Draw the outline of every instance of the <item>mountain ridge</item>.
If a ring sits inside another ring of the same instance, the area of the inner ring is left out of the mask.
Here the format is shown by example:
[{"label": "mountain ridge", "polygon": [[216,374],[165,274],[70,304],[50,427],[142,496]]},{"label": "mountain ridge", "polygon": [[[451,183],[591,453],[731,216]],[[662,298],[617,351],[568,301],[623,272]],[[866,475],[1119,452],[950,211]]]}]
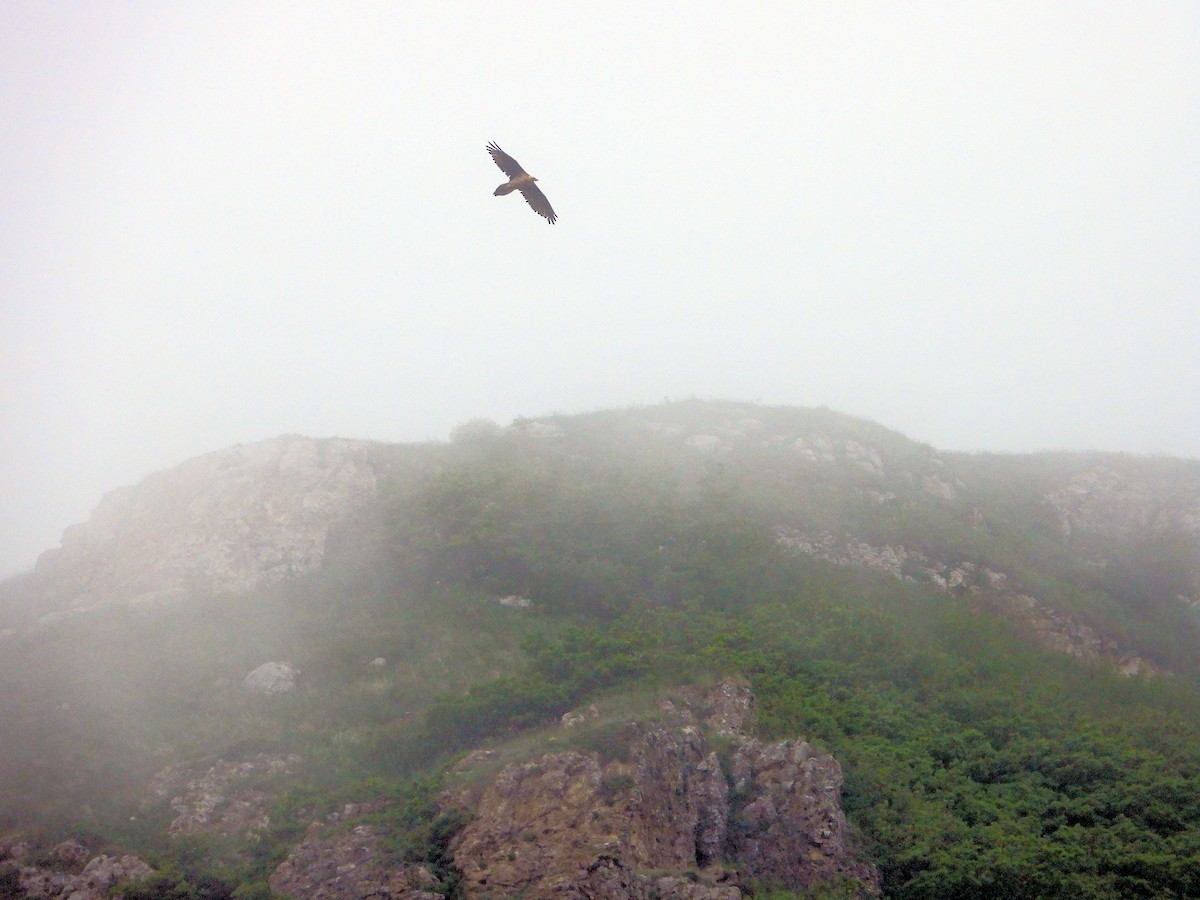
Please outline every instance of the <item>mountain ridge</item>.
[{"label": "mountain ridge", "polygon": [[[240,593],[318,569],[339,527],[378,500],[378,482],[391,476],[405,451],[435,450],[439,445],[388,445],[379,442],[287,435],[206,453],[106,494],[88,521],[66,528],[59,547],[42,552],[25,585],[49,618],[106,604],[151,602],[198,593]],[[851,493],[885,508],[913,503],[914,494],[949,516],[970,514],[983,529],[981,505],[960,503],[966,477],[992,464],[1011,469],[1025,459],[1035,472],[1054,460],[1064,470],[1024,503],[1055,519],[1061,543],[1085,554],[1094,569],[1109,565],[1096,539],[1131,541],[1169,532],[1197,541],[1200,534],[1200,462],[1100,453],[1011,455],[942,453],[868,421],[821,409],[771,408],[728,402],[687,401],[666,406],[517,420],[505,429],[481,419],[460,425],[451,444],[465,445],[495,437],[554,441],[616,421],[627,425],[625,438],[677,444],[674,449],[716,459],[740,451],[785,451],[810,476],[835,469]],[[943,571],[943,576],[925,566],[927,576],[940,583],[949,570],[963,584],[962,562],[993,582],[1010,576],[964,560],[930,558],[919,547],[879,540],[879,535],[826,528],[812,515],[801,527],[776,522],[783,542],[842,564],[881,568],[905,578],[920,559]],[[1193,553],[1197,564],[1182,576],[1175,600],[1200,607],[1200,553]],[[1030,609],[1046,605],[1018,591],[1007,605]],[[1108,644],[1107,655],[1122,655],[1121,641],[1101,635],[1088,641]],[[1051,609],[1043,620],[1068,613]],[[888,472],[878,446],[886,446]]]}]

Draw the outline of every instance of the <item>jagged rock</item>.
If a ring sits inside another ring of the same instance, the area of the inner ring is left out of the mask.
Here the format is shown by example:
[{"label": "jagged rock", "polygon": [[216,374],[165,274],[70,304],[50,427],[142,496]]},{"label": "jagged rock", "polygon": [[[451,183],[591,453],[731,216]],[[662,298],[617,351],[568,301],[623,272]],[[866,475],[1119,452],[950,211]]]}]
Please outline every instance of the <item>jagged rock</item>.
[{"label": "jagged rock", "polygon": [[136,856],[130,855],[113,856],[101,855],[89,861],[84,868],[81,877],[88,886],[105,889],[121,881],[135,879],[144,879],[155,871],[148,863]]},{"label": "jagged rock", "polygon": [[717,685],[706,699],[709,712],[705,723],[719,735],[732,735],[742,733],[753,710],[754,697],[748,683],[741,680],[726,680]]},{"label": "jagged rock", "polygon": [[485,896],[488,891],[509,897],[562,873],[582,871],[595,857],[587,830],[593,814],[604,806],[601,791],[601,768],[597,755],[568,752],[547,755],[533,762],[505,767],[480,797],[474,818],[451,845],[455,863],[464,873],[468,896]]},{"label": "jagged rock", "polygon": [[99,855],[89,860],[78,874],[30,866],[19,866],[18,871],[19,885],[25,896],[34,900],[65,898],[69,900],[105,900],[109,895],[110,889],[119,882],[144,879],[156,871],[144,860],[132,855],[111,856]]},{"label": "jagged rock", "polygon": [[586,709],[580,710],[571,710],[563,714],[560,719],[560,723],[563,728],[570,729],[584,723],[590,719],[595,719],[599,717],[599,711],[595,704],[590,704]]},{"label": "jagged rock", "polygon": [[608,855],[601,855],[573,880],[554,880],[546,896],[557,898],[576,898],[590,900],[741,900],[743,893],[735,886],[714,884],[706,880],[665,875],[655,876],[638,873],[620,860]]},{"label": "jagged rock", "polygon": [[10,860],[20,861],[32,852],[33,846],[31,842],[19,833],[6,835],[0,838],[0,860]]},{"label": "jagged rock", "polygon": [[251,692],[267,695],[289,692],[295,688],[300,671],[289,663],[281,661],[271,661],[257,667],[245,676],[242,687]]},{"label": "jagged rock", "polygon": [[776,542],[789,549],[817,557],[840,566],[861,566],[890,574],[898,578],[907,578],[909,569],[915,569],[928,575],[939,575],[945,571],[945,567],[932,563],[924,554],[896,545],[874,546],[866,542],[850,537],[839,538],[827,531],[812,533],[798,529],[779,526],[776,530]]},{"label": "jagged rock", "polygon": [[[462,871],[464,897],[594,897],[615,898],[684,897],[699,900],[733,900],[742,896],[735,874],[719,865],[735,836],[739,863],[752,875],[800,889],[843,875],[861,881],[864,893],[876,892],[879,875],[855,855],[840,804],[841,770],[834,758],[816,754],[800,740],[766,744],[747,739],[737,731],[754,701],[745,683],[729,681],[694,701],[687,690],[678,692],[681,704],[703,708],[709,722],[739,743],[731,776],[744,804],[731,811],[729,785],[718,754],[707,746],[703,730],[687,724],[632,729],[627,759],[603,760],[597,752],[564,751],[505,767],[485,785],[447,797],[445,802],[464,805],[473,817],[450,845],[455,863]],[[732,815],[739,816],[731,834]]]},{"label": "jagged rock", "polygon": [[863,445],[856,441],[848,439],[842,442],[842,447],[847,459],[866,471],[874,475],[883,475],[882,459],[878,451],[874,448]]},{"label": "jagged rock", "polygon": [[851,844],[849,827],[841,807],[842,770],[838,761],[829,755],[816,755],[807,743],[796,739],[767,744],[752,739],[736,749],[732,770],[735,791],[751,798],[730,822],[730,845],[750,876],[780,882],[793,889],[803,889],[838,878],[849,878],[864,884],[878,885],[878,875],[869,864],[860,861]]},{"label": "jagged rock", "polygon": [[444,896],[437,891],[440,881],[424,866],[400,863],[379,848],[379,835],[373,827],[361,823],[347,831],[329,833],[321,824],[313,823],[303,839],[269,877],[268,883],[272,892],[299,900],[357,900],[368,897],[396,900],[440,900]]},{"label": "jagged rock", "polygon": [[222,760],[197,777],[191,777],[179,766],[160,771],[151,782],[151,793],[160,798],[171,797],[170,806],[176,815],[169,827],[170,834],[196,834],[241,835],[264,829],[270,824],[268,810],[276,794],[266,788],[270,779],[295,774],[303,762],[297,754],[284,755],[261,753],[240,761]]},{"label": "jagged rock", "polygon": [[91,853],[85,846],[73,839],[68,839],[54,846],[49,853],[49,857],[57,869],[78,870],[83,868],[89,860]]},{"label": "jagged rock", "polygon": [[1196,535],[1200,534],[1200,478],[1179,479],[1179,483],[1159,484],[1122,472],[1110,465],[1098,465],[1072,476],[1065,486],[1045,495],[1043,499],[1057,514],[1064,539],[1077,533],[1094,534],[1124,538],[1140,533],[1169,530]]},{"label": "jagged rock", "polygon": [[944,592],[966,595],[979,606],[993,609],[1026,625],[1043,647],[1083,659],[1105,660],[1125,675],[1163,674],[1164,670],[1090,627],[1048,608],[1035,598],[1011,589],[1009,576],[965,561],[952,565],[935,562],[920,552],[897,545],[876,546],[850,537],[839,539],[829,532],[809,533],[798,529],[777,527],[776,542],[790,550],[816,557],[841,566],[860,566],[907,580],[923,581]]},{"label": "jagged rock", "polygon": [[369,442],[285,436],[210,453],[106,494],[87,522],[66,528],[59,548],[42,553],[33,572],[41,593],[65,608],[85,609],[112,603],[133,603],[184,596],[197,591],[243,593],[257,586],[314,570],[323,560],[330,528],[375,495],[377,474],[369,456]]},{"label": "jagged rock", "polygon": [[812,462],[836,462],[833,445],[829,438],[823,435],[815,435],[807,438],[797,437],[793,443],[794,449],[804,458]]}]

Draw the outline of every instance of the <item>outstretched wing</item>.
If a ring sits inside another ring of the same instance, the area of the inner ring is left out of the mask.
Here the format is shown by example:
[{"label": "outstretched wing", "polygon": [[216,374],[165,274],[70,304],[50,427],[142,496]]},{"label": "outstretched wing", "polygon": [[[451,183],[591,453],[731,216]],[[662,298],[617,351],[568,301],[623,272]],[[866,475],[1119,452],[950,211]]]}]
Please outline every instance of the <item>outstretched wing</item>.
[{"label": "outstretched wing", "polygon": [[489,153],[496,164],[510,179],[527,174],[516,160],[501,150],[497,144],[490,142],[487,147]]},{"label": "outstretched wing", "polygon": [[547,219],[550,224],[554,223],[557,217],[545,195],[536,185],[531,183],[519,189],[527,204],[537,213]]}]

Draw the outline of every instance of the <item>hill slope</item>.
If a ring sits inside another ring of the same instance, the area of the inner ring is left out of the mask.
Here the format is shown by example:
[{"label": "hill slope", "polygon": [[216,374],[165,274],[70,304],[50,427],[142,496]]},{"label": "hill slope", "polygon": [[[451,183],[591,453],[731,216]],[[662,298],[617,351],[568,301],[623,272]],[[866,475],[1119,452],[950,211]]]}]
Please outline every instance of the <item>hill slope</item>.
[{"label": "hill slope", "polygon": [[[0,764],[3,821],[45,835],[81,833],[171,860],[183,847],[171,801],[235,771],[260,785],[237,801],[262,813],[213,832],[229,843],[183,857],[232,883],[263,884],[314,815],[331,815],[349,799],[390,808],[378,836],[409,845],[455,891],[445,873],[473,867],[445,857],[448,838],[427,829],[448,814],[428,781],[458,753],[484,745],[535,758],[559,738],[538,729],[574,708],[732,675],[747,679],[757,697],[756,739],[807,741],[841,761],[848,817],[890,896],[1183,896],[1200,889],[1197,682],[1200,590],[1200,463],[1093,453],[1000,457],[940,453],[874,424],[832,412],[700,401],[516,422],[508,428],[469,422],[449,445],[396,446],[287,437],[205,456],[113,494],[29,575],[3,585],[0,713],[11,736]],[[269,695],[246,689],[244,676],[265,662],[287,663],[296,687]]]}]

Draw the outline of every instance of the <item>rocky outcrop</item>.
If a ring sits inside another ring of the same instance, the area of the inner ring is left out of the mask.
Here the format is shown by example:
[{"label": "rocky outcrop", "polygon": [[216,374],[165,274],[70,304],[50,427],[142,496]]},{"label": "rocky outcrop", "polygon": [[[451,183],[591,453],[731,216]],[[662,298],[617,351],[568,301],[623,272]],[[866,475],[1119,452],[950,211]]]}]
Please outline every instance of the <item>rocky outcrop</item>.
[{"label": "rocky outcrop", "polygon": [[[747,877],[799,890],[840,878],[857,880],[864,895],[878,891],[878,874],[856,855],[840,803],[841,771],[837,761],[800,741],[762,743],[737,731],[754,704],[746,685],[726,681],[696,704],[683,691],[666,712],[677,724],[631,725],[627,757],[605,759],[597,751],[566,750],[507,766],[485,783],[447,797],[445,803],[464,807],[472,818],[450,846],[455,863],[461,870],[465,897],[596,897],[613,898],[688,897],[700,900],[734,900],[743,896],[740,879]],[[735,750],[724,762],[696,721],[718,726]]]},{"label": "rocky outcrop", "polygon": [[766,744],[754,740],[744,743],[735,751],[731,774],[734,792],[751,798],[734,818],[729,839],[733,854],[749,876],[794,887],[805,887],[847,877],[864,884],[874,884],[874,873],[870,866],[856,859],[840,803],[842,780],[841,766],[832,756],[815,753],[805,741],[790,740]]},{"label": "rocky outcrop", "polygon": [[169,827],[170,835],[205,834],[229,836],[242,836],[265,829],[270,823],[268,811],[276,796],[279,782],[299,770],[302,761],[299,755],[259,753],[242,760],[221,760],[202,772],[194,773],[181,766],[171,767],[158,773],[151,782],[151,795],[161,800],[168,799],[175,816]]},{"label": "rocky outcrop", "polygon": [[[747,684],[730,679],[705,692],[684,687],[662,702],[654,722],[617,721],[618,740],[606,739],[607,756],[589,748],[580,729],[614,727],[594,705],[563,718],[563,733],[580,745],[495,769],[496,750],[476,750],[456,766],[441,801],[442,810],[466,821],[447,847],[459,877],[458,892],[467,900],[490,898],[593,898],[597,900],[742,900],[750,882],[798,891],[844,880],[865,897],[879,894],[879,873],[858,854],[840,804],[841,769],[837,761],[800,740],[762,742],[742,733],[755,704]],[[271,890],[298,899],[340,900],[367,896],[428,900],[447,887],[427,867],[399,861],[382,846],[379,827],[364,815],[380,811],[387,801],[346,808],[314,824],[269,879]]]},{"label": "rocky outcrop", "polygon": [[[1063,541],[1097,570],[1104,570],[1115,560],[1119,565],[1142,548],[1174,544],[1177,564],[1183,566],[1168,594],[1175,600],[1200,610],[1200,463],[1175,460],[1140,460],[1115,457],[1073,473],[1061,487],[1043,494],[1042,502],[1055,516]],[[1161,562],[1153,557],[1139,561],[1140,568],[1154,567]]]},{"label": "rocky outcrop", "polygon": [[1042,499],[1056,514],[1064,539],[1082,535],[1097,535],[1120,539],[1151,533],[1167,531],[1200,536],[1200,472],[1182,467],[1173,467],[1156,477],[1151,463],[1144,463],[1136,469],[1124,472],[1118,464],[1099,464],[1073,474],[1064,486],[1046,494]]},{"label": "rocky outcrop", "polygon": [[828,531],[810,532],[798,528],[776,527],[776,540],[782,546],[790,550],[819,558],[839,566],[859,566],[888,573],[898,578],[912,577],[916,574],[943,587],[947,585],[947,579],[955,577],[949,567],[931,562],[925,555],[898,545],[874,546],[864,541],[850,537],[839,537]]},{"label": "rocky outcrop", "polygon": [[253,693],[271,695],[293,691],[301,673],[297,668],[285,661],[270,661],[257,667],[247,674],[243,680],[243,689]]},{"label": "rocky outcrop", "polygon": [[119,883],[144,879],[156,871],[144,860],[132,855],[93,855],[80,843],[71,839],[58,844],[47,853],[43,865],[33,865],[30,860],[31,845],[23,840],[0,840],[0,868],[11,866],[16,875],[16,887],[30,900],[65,898],[72,900],[103,900],[110,896],[110,889]]},{"label": "rocky outcrop", "polygon": [[1033,631],[1040,644],[1049,649],[1085,660],[1099,660],[1109,663],[1121,674],[1127,676],[1146,676],[1168,674],[1165,669],[1131,651],[1125,649],[1116,641],[1102,634],[1095,629],[1049,609],[1028,594],[1000,591],[986,598],[986,602],[1001,612],[1019,620]]},{"label": "rocky outcrop", "polygon": [[330,528],[375,495],[377,474],[368,454],[368,442],[286,436],[213,452],[149,477],[136,486],[121,488],[106,494],[86,524],[73,525],[64,532],[60,547],[41,554],[34,573],[40,593],[58,609],[80,610],[113,603],[135,603],[204,593],[242,593],[260,585],[314,570],[323,560]]},{"label": "rocky outcrop", "polygon": [[1107,662],[1123,675],[1164,674],[1163,669],[1094,629],[1048,607],[1035,597],[1012,589],[1007,575],[966,561],[950,564],[936,562],[920,552],[898,545],[877,546],[849,537],[839,539],[829,532],[808,533],[798,529],[776,528],[776,542],[790,550],[819,558],[839,566],[858,566],[886,573],[900,579],[923,582],[940,591],[966,596],[978,607],[993,610],[1026,626],[1043,647],[1081,659]]},{"label": "rocky outcrop", "polygon": [[426,867],[399,863],[380,847],[380,834],[370,825],[360,824],[346,830],[337,830],[336,826],[314,823],[308,830],[304,839],[269,877],[269,885],[273,893],[288,897],[310,900],[356,900],[367,897],[395,900],[440,900],[445,895],[439,892],[440,882]]}]

